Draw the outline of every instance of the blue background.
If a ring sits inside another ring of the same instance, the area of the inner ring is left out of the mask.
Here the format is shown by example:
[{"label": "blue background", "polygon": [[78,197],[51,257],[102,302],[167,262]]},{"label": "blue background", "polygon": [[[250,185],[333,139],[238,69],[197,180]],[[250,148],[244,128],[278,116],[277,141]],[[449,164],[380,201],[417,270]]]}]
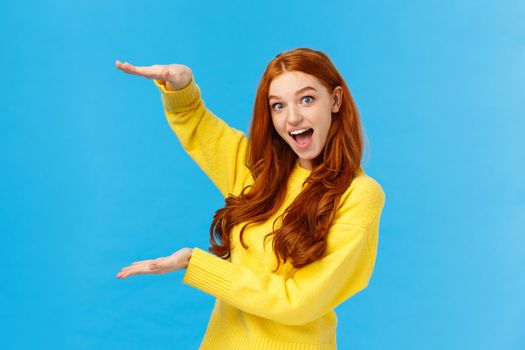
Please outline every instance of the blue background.
[{"label": "blue background", "polygon": [[157,2],[93,1],[2,2],[0,6],[1,49],[0,110],[0,228],[2,241],[0,267],[0,349],[197,349],[204,334],[215,298],[182,283],[183,270],[164,275],[144,275],[118,280],[115,273],[133,261],[164,256],[184,247],[208,248],[209,227],[214,212],[225,204],[219,192],[185,152],[165,120],[158,89],[146,78],[127,75],[113,66],[116,59],[139,65],[182,63],[191,67],[209,108],[235,128],[248,131],[256,88],[267,63],[279,52],[304,46],[326,52],[345,78],[358,105],[368,141],[364,170],[381,184],[386,194],[376,268],[369,287],[337,308],[339,349],[525,349],[525,181],[525,94],[525,3],[521,1],[294,1]]}]

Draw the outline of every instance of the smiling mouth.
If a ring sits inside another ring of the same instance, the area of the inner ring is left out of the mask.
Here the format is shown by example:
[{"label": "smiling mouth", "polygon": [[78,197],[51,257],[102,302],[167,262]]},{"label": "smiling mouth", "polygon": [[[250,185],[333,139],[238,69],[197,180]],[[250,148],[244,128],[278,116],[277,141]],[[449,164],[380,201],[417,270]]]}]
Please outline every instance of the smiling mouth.
[{"label": "smiling mouth", "polygon": [[299,144],[305,144],[308,142],[314,131],[312,128],[309,128],[309,129],[299,134],[294,135],[294,134],[289,133],[290,136]]}]

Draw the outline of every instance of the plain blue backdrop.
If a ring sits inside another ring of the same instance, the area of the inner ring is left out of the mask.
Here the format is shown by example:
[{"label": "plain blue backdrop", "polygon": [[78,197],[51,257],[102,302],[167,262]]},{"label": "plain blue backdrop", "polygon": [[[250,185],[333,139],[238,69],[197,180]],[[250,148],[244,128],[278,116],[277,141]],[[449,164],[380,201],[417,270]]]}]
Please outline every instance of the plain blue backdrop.
[{"label": "plain blue backdrop", "polygon": [[282,1],[153,1],[4,1],[0,6],[1,49],[0,110],[0,255],[0,349],[197,349],[204,334],[215,298],[182,283],[183,270],[165,275],[141,275],[119,280],[114,275],[133,261],[167,255],[185,246],[207,249],[212,215],[225,204],[218,190],[184,151],[166,122],[158,89],[146,78],[127,75],[114,67],[115,59],[139,65],[182,63],[191,67],[208,108],[232,126],[247,133],[257,85],[267,63],[281,51],[303,46],[326,52],[347,81],[361,114],[368,148],[363,164],[366,172],[381,184],[386,194],[376,267],[369,286],[337,308],[339,349],[525,349],[525,148],[523,138],[525,131],[525,3],[521,1]]}]

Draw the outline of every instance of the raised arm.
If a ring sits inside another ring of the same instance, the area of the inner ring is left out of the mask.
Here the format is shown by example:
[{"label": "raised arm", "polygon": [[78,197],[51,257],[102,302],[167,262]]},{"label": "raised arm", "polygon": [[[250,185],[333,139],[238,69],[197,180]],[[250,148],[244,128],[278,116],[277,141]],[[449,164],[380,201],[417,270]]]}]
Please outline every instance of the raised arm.
[{"label": "raised arm", "polygon": [[200,94],[200,89],[193,78],[190,83],[182,89],[170,92],[161,81],[155,80],[155,83],[160,90],[165,114],[170,127],[177,136],[184,149],[208,176],[217,187],[223,196],[227,197],[229,193],[235,193],[240,192],[240,186],[250,172],[244,163],[248,144],[247,139],[242,132],[233,128],[206,108],[205,104]]},{"label": "raised arm", "polygon": [[153,80],[160,91],[166,117],[171,128],[178,138],[183,148],[207,175],[225,198],[230,193],[240,193],[242,183],[250,173],[244,163],[248,144],[245,134],[231,127],[207,109],[201,95],[200,90],[189,67],[178,64],[164,66],[158,65],[147,67],[138,67],[117,61],[116,66],[120,69],[130,74],[140,75]]}]

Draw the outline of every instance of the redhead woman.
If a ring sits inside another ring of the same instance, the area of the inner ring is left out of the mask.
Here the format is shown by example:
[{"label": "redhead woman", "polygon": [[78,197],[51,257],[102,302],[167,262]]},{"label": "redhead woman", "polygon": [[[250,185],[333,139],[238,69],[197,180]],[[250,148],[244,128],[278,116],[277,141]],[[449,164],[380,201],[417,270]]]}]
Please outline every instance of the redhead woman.
[{"label": "redhead woman", "polygon": [[121,279],[140,274],[156,274],[185,269],[184,283],[217,298],[200,349],[283,349],[320,350],[337,349],[336,332],[337,324],[336,307],[367,287],[373,272],[376,259],[380,219],[386,196],[378,182],[366,174],[361,165],[364,145],[359,114],[347,85],[327,55],[320,51],[304,48],[281,52],[268,64],[258,86],[248,137],[231,127],[206,107],[200,89],[190,67],[180,64],[140,67],[117,61],[115,66],[124,72],[152,79],[160,92],[167,121],[185,150],[217,187],[225,199],[225,206],[216,211],[209,231],[211,247],[206,250],[198,248],[183,248],[168,256],[136,262],[120,271],[116,276]]}]

